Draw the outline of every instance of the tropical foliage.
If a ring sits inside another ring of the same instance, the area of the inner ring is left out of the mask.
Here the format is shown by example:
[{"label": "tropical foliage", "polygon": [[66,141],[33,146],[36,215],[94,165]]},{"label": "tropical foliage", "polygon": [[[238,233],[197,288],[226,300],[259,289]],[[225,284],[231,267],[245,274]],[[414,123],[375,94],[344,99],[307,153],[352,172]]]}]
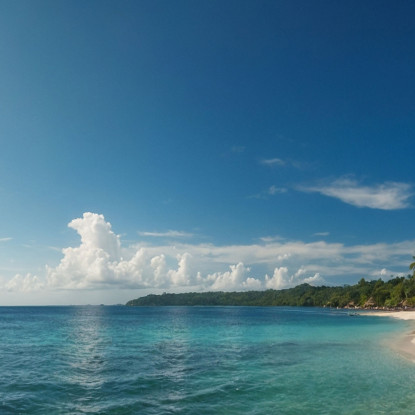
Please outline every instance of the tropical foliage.
[{"label": "tropical foliage", "polygon": [[392,278],[386,282],[381,279],[377,280],[367,281],[363,278],[356,284],[333,287],[325,286],[315,287],[308,284],[303,284],[291,289],[241,292],[195,292],[176,294],[149,295],[127,302],[127,306],[229,306],[233,305],[246,306],[315,306],[346,307],[386,307],[391,308],[401,306],[411,307],[415,306],[415,275],[409,275],[405,277],[398,277]]},{"label": "tropical foliage", "polygon": [[[413,276],[415,276],[415,262],[412,262],[409,267],[412,271],[413,272]],[[413,256],[414,261],[415,260],[415,256]]]}]

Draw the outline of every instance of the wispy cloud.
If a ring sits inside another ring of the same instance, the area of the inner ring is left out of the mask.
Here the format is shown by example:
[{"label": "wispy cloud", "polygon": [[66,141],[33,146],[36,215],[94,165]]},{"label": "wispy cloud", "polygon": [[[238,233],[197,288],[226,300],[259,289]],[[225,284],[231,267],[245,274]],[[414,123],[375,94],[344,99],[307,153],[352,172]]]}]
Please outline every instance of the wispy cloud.
[{"label": "wispy cloud", "polygon": [[281,188],[274,186],[276,185],[271,185],[273,186],[270,186],[267,192],[269,195],[273,195],[281,193],[286,193],[287,191],[287,189],[285,188]]},{"label": "wispy cloud", "polygon": [[47,248],[53,251],[57,252],[61,252],[63,250],[59,247],[53,246],[48,246]]},{"label": "wispy cloud", "polygon": [[260,237],[259,240],[265,243],[277,242],[281,242],[284,241],[284,238],[280,236],[276,235],[277,236],[268,236]]},{"label": "wispy cloud", "polygon": [[316,232],[318,233],[314,233],[313,236],[328,236],[331,234],[328,232]]},{"label": "wispy cloud", "polygon": [[365,186],[358,183],[358,181],[348,178],[340,178],[326,185],[303,187],[299,187],[298,190],[306,192],[314,192],[338,199],[348,204],[358,207],[363,207],[375,209],[388,210],[404,209],[410,207],[409,199],[413,196],[412,186],[406,183],[392,182],[388,182],[371,186]]},{"label": "wispy cloud", "polygon": [[137,233],[141,236],[150,237],[171,238],[174,238],[179,237],[177,238],[187,237],[191,237],[194,235],[193,234],[181,231],[171,230],[169,230],[165,232],[149,232],[145,231],[139,232]]},{"label": "wispy cloud", "polygon": [[251,196],[248,198],[261,199],[266,199],[270,196],[274,196],[278,194],[286,193],[287,191],[287,189],[286,188],[278,187],[274,185],[271,185],[269,188],[257,194]]},{"label": "wispy cloud", "polygon": [[245,151],[246,147],[244,146],[233,146],[231,149],[232,152],[235,153],[241,153]]},{"label": "wispy cloud", "polygon": [[260,160],[260,164],[270,167],[292,167],[296,169],[303,169],[308,167],[310,165],[307,163],[301,162],[296,160],[288,159],[283,159],[279,158],[275,157],[277,158],[262,159]]},{"label": "wispy cloud", "polygon": [[0,238],[0,242],[6,242],[12,240],[12,238],[10,237],[3,237],[5,238]]},{"label": "wispy cloud", "polygon": [[270,159],[263,159],[259,162],[261,162],[261,164],[269,166],[282,166],[286,165],[287,162],[279,158],[274,158]]}]

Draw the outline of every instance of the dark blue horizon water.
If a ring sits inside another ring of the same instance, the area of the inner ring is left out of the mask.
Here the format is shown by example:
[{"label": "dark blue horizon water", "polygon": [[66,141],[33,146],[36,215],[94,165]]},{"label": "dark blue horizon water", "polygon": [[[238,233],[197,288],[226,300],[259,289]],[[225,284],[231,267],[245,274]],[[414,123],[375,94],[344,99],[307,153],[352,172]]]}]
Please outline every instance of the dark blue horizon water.
[{"label": "dark blue horizon water", "polygon": [[397,337],[410,330],[411,323],[376,317],[350,317],[346,311],[314,308],[264,307],[155,307],[93,306],[52,307],[0,307],[0,414],[52,414],[271,414],[356,414],[413,414],[415,399],[412,386],[415,380],[415,364],[398,355],[383,344],[385,338]]}]

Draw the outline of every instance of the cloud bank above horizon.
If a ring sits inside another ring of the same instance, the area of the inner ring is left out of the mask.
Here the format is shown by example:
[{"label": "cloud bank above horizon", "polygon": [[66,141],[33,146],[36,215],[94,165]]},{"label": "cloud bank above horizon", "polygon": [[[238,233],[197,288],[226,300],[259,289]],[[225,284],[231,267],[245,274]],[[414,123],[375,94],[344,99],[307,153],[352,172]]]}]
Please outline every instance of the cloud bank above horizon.
[{"label": "cloud bank above horizon", "polygon": [[[217,246],[212,244],[171,243],[163,245],[152,245],[142,242],[123,247],[120,236],[114,233],[111,225],[102,214],[87,212],[82,217],[72,220],[67,226],[77,232],[81,240],[79,246],[62,248],[62,258],[57,266],[46,265],[44,275],[17,274],[3,285],[6,290],[17,292],[30,292],[46,290],[145,289],[180,291],[186,290],[211,291],[255,290],[288,288],[305,282],[314,285],[331,284],[333,278],[343,276],[374,278],[386,277],[396,272],[393,268],[399,269],[409,261],[415,241],[407,241],[391,244],[383,244],[346,246],[341,243],[286,241],[281,238],[262,238],[262,244]],[[164,236],[183,238],[185,232],[167,231]],[[385,264],[392,268],[387,272]],[[164,234],[156,232],[156,237]]]}]

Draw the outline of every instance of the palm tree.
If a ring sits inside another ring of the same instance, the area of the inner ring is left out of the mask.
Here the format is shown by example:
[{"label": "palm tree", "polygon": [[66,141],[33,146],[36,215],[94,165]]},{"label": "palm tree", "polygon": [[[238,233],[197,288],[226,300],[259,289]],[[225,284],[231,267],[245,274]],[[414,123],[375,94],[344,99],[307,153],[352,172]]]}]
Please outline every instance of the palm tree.
[{"label": "palm tree", "polygon": [[[410,270],[412,270],[414,278],[415,276],[415,262],[412,262],[409,267]],[[413,256],[414,261],[415,260],[415,256]]]}]

